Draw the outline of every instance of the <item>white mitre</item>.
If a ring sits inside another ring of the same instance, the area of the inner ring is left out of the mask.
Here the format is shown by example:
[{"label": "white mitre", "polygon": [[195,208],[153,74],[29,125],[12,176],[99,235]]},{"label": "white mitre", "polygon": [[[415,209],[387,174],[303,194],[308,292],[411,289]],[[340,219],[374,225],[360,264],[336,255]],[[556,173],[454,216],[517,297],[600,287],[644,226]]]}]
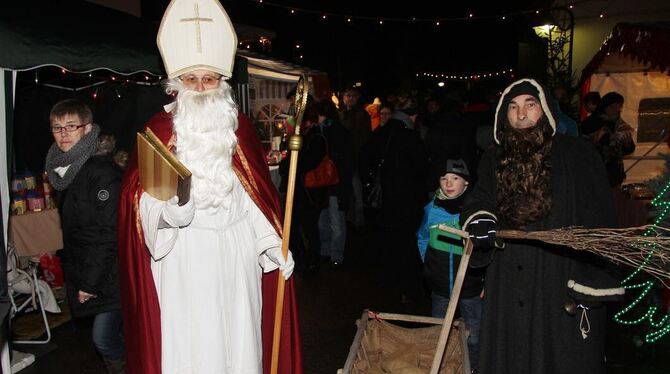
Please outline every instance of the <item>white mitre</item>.
[{"label": "white mitre", "polygon": [[157,38],[158,47],[161,54],[168,77],[172,79],[191,71],[203,69],[216,72],[227,78],[232,76],[237,44],[237,37],[231,21],[221,4],[216,0],[172,0],[168,6],[162,19]]}]

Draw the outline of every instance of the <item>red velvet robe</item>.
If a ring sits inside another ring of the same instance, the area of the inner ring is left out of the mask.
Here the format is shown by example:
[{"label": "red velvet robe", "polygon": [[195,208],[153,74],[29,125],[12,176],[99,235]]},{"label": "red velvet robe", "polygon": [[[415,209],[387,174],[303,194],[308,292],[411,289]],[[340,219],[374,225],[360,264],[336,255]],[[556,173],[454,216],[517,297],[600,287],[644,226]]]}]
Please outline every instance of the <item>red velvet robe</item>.
[{"label": "red velvet robe", "polygon": [[[132,152],[123,180],[118,215],[119,279],[121,290],[127,362],[127,372],[131,374],[161,374],[161,336],[159,303],[150,266],[151,257],[143,239],[139,213],[139,199],[142,193],[139,183],[136,152]],[[238,145],[233,158],[234,171],[253,200],[281,237],[281,212],[276,189],[272,184],[261,144],[249,119],[240,114],[237,135]],[[303,374],[302,357],[294,283],[291,277],[286,283],[279,358],[279,374]],[[262,314],[263,372],[270,373],[277,282],[281,272],[274,271],[263,275],[262,281],[263,303]],[[162,112],[153,117],[147,125],[169,147],[172,137],[172,118],[170,113]]]}]

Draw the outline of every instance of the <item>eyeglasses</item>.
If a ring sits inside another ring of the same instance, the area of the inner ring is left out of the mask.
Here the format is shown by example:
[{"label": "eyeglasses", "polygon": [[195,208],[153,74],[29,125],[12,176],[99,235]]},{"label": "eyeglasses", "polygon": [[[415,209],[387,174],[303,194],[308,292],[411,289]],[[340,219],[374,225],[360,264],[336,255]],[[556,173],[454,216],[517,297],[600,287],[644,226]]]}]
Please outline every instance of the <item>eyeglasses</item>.
[{"label": "eyeglasses", "polygon": [[51,129],[52,133],[61,133],[64,131],[63,130],[67,132],[73,132],[82,127],[87,126],[85,125],[68,125],[64,126],[51,126]]},{"label": "eyeglasses", "polygon": [[221,76],[207,75],[201,76],[203,77],[198,77],[194,75],[187,75],[179,78],[185,85],[190,86],[196,86],[200,81],[203,86],[210,87],[214,87],[218,85],[220,81]]}]

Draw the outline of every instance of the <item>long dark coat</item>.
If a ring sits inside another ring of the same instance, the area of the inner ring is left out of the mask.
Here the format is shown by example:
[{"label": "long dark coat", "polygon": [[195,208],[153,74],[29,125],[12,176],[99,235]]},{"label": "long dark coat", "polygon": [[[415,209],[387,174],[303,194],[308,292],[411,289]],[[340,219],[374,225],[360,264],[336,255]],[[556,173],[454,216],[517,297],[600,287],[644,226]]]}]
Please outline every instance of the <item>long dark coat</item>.
[{"label": "long dark coat", "polygon": [[406,128],[402,122],[396,119],[391,119],[383,126],[377,128],[368,142],[361,151],[360,167],[362,183],[368,183],[378,170],[379,161],[384,157],[384,162],[380,171],[383,200],[378,219],[376,223],[382,227],[407,231],[414,237],[422,216],[424,204],[428,201],[424,188],[424,184],[427,166],[427,155],[417,132]]},{"label": "long dark coat", "polygon": [[[620,299],[623,293],[616,270],[609,264],[588,254],[576,252],[564,247],[554,247],[539,243],[522,243],[507,240],[504,249],[485,252],[474,250],[471,265],[488,265],[485,291],[479,367],[480,373],[522,374],[603,373],[606,311],[602,301]],[[549,216],[527,226],[528,231],[544,230],[571,226],[598,227],[614,227],[612,194],[602,162],[593,147],[582,139],[555,135],[551,154],[552,190],[553,206]],[[461,217],[463,222],[483,211],[496,214],[496,184],[495,173],[497,162],[494,149],[484,154],[479,167],[479,181],[466,202]],[[567,314],[564,306],[569,296],[591,307],[587,314],[591,329],[585,340],[580,330],[581,309],[574,315]]]},{"label": "long dark coat", "polygon": [[[70,185],[58,194],[60,214],[63,232],[64,246],[62,253],[64,275],[68,299],[72,314],[77,317],[89,316],[108,311],[120,309],[117,258],[117,238],[116,231],[121,171],[109,156],[92,156],[81,168]],[[77,296],[79,290],[97,295],[84,304],[79,303]]]}]

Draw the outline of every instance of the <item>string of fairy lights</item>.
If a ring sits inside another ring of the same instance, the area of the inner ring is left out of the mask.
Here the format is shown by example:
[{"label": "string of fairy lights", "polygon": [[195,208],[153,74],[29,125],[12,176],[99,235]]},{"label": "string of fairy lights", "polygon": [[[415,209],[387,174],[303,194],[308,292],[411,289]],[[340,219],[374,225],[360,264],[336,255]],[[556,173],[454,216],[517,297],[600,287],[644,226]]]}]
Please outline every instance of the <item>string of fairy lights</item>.
[{"label": "string of fairy lights", "polygon": [[[375,16],[360,15],[349,13],[334,12],[309,8],[294,7],[272,1],[260,0],[246,0],[249,2],[257,3],[258,5],[280,9],[292,16],[302,15],[320,19],[321,21],[338,20],[348,24],[356,23],[363,23],[383,25],[390,23],[423,24],[431,24],[438,27],[448,22],[464,21],[487,20],[500,20],[504,21],[516,17],[536,14],[538,15],[547,10],[534,9],[530,10],[521,10],[491,14],[479,14],[473,10],[466,12],[463,16],[440,17],[433,17],[429,18],[410,16],[405,17]],[[569,9],[574,9],[579,5],[596,0],[577,0],[564,5]],[[606,15],[604,8],[596,17],[603,19]]]},{"label": "string of fairy lights", "polygon": [[[117,98],[121,99],[124,86],[131,85],[154,86],[159,84],[164,77],[147,71],[141,71],[129,74],[125,74],[106,69],[99,69],[81,72],[58,66],[42,66],[41,69],[35,69],[33,79],[35,84],[64,90],[73,91],[91,90],[91,96],[94,100],[98,98],[99,91],[97,87],[110,83],[114,85],[113,90]],[[70,78],[88,78],[87,81],[77,82],[81,84],[73,85],[65,82]],[[60,76],[56,76],[40,70],[45,68],[60,69]]]},{"label": "string of fairy lights", "polygon": [[461,73],[457,74],[453,73],[420,72],[415,74],[416,77],[421,78],[433,78],[441,80],[477,80],[486,78],[507,77],[513,78],[514,76],[513,69],[509,68],[493,72],[481,72],[465,74]]},{"label": "string of fairy lights", "polygon": [[[647,280],[637,283],[632,283],[634,278],[642,271],[646,263],[650,261],[654,253],[652,250],[645,260],[644,264],[634,271],[622,281],[622,286],[627,290],[642,290],[640,294],[629,304],[613,316],[615,322],[625,325],[634,325],[646,322],[655,330],[646,333],[644,339],[646,343],[655,343],[670,331],[670,314],[666,314],[662,316],[658,317],[659,307],[655,305],[650,305],[646,311],[639,318],[629,319],[623,318],[643,301],[655,287],[655,280]],[[668,181],[657,196],[652,200],[651,205],[656,208],[660,208],[661,212],[655,219],[654,225],[659,225],[664,219],[670,211],[670,201],[663,199],[670,190],[670,181]],[[643,235],[648,236],[652,234],[652,230],[648,229]]]}]

